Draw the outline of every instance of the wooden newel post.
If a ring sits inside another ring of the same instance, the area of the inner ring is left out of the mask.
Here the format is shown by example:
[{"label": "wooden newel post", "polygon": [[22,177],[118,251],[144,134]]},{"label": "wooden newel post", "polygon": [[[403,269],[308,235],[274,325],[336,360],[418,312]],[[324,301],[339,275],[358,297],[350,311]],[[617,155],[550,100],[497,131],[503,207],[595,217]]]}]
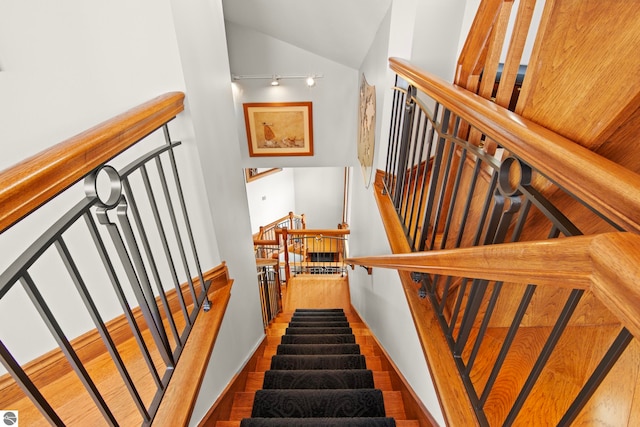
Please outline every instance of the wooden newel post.
[{"label": "wooden newel post", "polygon": [[284,252],[285,270],[285,280],[287,284],[289,283],[290,275],[289,257],[288,242],[288,230],[285,226],[282,230],[282,235]]}]

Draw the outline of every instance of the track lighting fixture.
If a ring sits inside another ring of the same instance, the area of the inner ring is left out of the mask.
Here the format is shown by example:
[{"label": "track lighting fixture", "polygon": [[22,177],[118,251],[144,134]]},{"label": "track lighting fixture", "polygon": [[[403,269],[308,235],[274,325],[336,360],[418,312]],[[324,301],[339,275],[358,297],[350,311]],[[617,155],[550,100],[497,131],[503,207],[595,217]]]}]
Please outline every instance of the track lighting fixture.
[{"label": "track lighting fixture", "polygon": [[281,80],[292,79],[305,80],[307,86],[312,87],[316,85],[317,79],[324,78],[322,74],[294,75],[280,75],[276,74],[272,75],[237,75],[233,74],[232,77],[233,81],[254,79],[258,79],[269,80],[271,86],[279,86]]}]

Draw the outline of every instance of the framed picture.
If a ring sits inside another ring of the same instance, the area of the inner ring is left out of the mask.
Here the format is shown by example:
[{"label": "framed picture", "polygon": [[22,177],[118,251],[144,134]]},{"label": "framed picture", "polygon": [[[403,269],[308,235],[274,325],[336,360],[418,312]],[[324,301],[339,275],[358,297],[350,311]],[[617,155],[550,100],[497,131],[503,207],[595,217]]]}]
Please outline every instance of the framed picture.
[{"label": "framed picture", "polygon": [[282,170],[281,168],[246,168],[245,171],[246,182],[250,182],[274,173],[278,172]]},{"label": "framed picture", "polygon": [[289,103],[244,103],[244,112],[249,152],[250,157],[271,156],[313,156],[312,102],[307,102]]}]

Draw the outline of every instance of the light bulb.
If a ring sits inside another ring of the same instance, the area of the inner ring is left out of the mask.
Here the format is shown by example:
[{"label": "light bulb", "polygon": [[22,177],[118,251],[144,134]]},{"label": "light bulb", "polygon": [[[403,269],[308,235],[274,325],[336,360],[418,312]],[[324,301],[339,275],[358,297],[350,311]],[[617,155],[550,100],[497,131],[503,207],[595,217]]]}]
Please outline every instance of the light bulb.
[{"label": "light bulb", "polygon": [[309,76],[306,80],[306,82],[307,86],[312,87],[315,85],[315,78],[314,80],[313,76]]}]

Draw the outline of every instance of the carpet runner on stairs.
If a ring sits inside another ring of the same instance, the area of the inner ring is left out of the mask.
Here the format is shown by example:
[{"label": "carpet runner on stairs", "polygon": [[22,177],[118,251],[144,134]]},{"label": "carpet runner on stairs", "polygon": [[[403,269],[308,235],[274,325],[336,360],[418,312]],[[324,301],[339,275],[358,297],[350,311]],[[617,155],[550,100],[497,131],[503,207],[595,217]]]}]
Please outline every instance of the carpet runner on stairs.
[{"label": "carpet runner on stairs", "polygon": [[299,309],[293,315],[275,355],[271,358],[271,369],[265,372],[263,388],[255,393],[251,418],[242,419],[241,427],[299,426],[317,426],[326,427],[355,426],[391,427],[396,425],[394,418],[386,417],[382,392],[374,388],[372,371],[366,368],[366,363],[342,309],[321,310]]}]

